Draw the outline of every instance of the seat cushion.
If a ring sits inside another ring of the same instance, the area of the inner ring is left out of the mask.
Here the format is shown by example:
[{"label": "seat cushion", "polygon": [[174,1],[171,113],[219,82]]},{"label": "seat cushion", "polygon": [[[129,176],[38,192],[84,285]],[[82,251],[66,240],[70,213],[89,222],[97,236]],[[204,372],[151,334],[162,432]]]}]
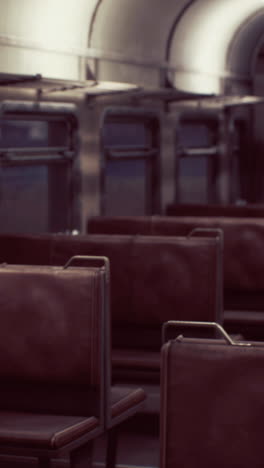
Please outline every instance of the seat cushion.
[{"label": "seat cushion", "polygon": [[30,447],[52,449],[59,448],[69,443],[83,435],[90,432],[99,427],[99,422],[97,418],[93,417],[80,417],[72,416],[50,415],[0,411],[0,418],[1,423],[0,428],[0,445],[12,445],[12,447]]}]

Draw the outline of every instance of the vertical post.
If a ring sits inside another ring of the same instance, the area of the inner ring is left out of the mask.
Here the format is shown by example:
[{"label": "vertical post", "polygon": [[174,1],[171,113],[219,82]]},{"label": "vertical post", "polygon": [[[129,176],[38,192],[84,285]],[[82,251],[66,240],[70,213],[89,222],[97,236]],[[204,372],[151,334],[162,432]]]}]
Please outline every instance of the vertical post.
[{"label": "vertical post", "polygon": [[231,182],[232,184],[231,175],[231,159],[229,143],[228,120],[228,113],[225,109],[220,113],[219,132],[219,146],[218,167],[216,179],[216,201],[220,204],[227,204],[231,203],[231,195],[232,191]]},{"label": "vertical post", "polygon": [[117,450],[118,436],[118,432],[119,428],[115,426],[109,430],[108,430],[106,438],[107,438],[106,443],[106,465],[105,463],[106,468],[115,468],[116,462]]}]

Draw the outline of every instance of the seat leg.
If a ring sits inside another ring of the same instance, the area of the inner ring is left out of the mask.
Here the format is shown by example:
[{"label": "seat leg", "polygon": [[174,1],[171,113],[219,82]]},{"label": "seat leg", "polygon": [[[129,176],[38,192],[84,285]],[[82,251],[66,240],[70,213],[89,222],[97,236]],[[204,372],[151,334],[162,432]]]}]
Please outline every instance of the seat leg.
[{"label": "seat leg", "polygon": [[51,461],[50,457],[39,457],[38,460],[38,468],[50,468],[52,467],[51,462]]},{"label": "seat leg", "polygon": [[93,441],[89,441],[89,442],[82,446],[72,451],[70,455],[70,468],[87,468],[92,467],[93,455],[93,445],[94,447]]},{"label": "seat leg", "polygon": [[118,437],[119,426],[118,428],[117,426],[112,428],[107,432],[106,449],[106,465],[105,463],[106,468],[115,468],[117,455]]}]

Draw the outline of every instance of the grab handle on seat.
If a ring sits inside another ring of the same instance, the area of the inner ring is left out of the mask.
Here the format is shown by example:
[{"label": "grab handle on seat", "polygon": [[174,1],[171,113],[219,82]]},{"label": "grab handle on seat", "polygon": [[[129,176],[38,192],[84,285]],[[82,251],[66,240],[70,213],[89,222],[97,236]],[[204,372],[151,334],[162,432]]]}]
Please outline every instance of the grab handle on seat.
[{"label": "grab handle on seat", "polygon": [[235,342],[224,329],[221,325],[215,322],[210,322],[188,321],[178,321],[172,320],[174,321],[168,321],[163,324],[162,329],[162,343],[165,343],[166,339],[166,332],[169,327],[182,328],[180,327],[187,328],[204,328],[217,330],[229,345],[236,346],[251,346],[251,343],[243,342]]},{"label": "grab handle on seat", "polygon": [[79,255],[75,255],[70,258],[63,267],[63,269],[66,269],[73,265],[76,262],[86,263],[86,267],[88,263],[95,263],[92,265],[88,265],[91,266],[98,266],[97,264],[101,262],[102,266],[105,268],[107,277],[109,280],[110,272],[110,262],[108,258],[108,257],[103,256],[99,256]]}]

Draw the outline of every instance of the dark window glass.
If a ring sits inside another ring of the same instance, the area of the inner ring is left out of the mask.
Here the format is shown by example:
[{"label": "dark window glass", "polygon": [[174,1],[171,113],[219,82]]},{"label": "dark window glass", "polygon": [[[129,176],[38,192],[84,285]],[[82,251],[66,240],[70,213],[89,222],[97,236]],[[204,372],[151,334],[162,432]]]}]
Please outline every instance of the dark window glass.
[{"label": "dark window glass", "polygon": [[1,189],[0,212],[0,232],[27,233],[56,232],[65,230],[68,226],[68,186],[67,167],[64,165],[55,165],[50,166],[46,165],[34,165],[3,167],[0,170],[0,185]]},{"label": "dark window glass", "polygon": [[209,147],[215,145],[217,136],[216,133],[216,125],[212,123],[212,124],[192,122],[182,122],[180,126],[179,133],[179,144],[185,147],[190,148]]},{"label": "dark window glass", "polygon": [[23,120],[17,120],[3,120],[0,124],[0,148],[37,148],[60,147],[65,147],[68,145],[67,122],[65,121]]},{"label": "dark window glass", "polygon": [[101,142],[104,152],[104,161],[102,175],[102,213],[109,216],[138,215],[151,214],[159,211],[159,177],[158,168],[159,146],[159,123],[157,115],[139,110],[138,113],[130,109],[120,109],[120,113],[113,109],[107,113],[103,125]]},{"label": "dark window glass", "polygon": [[180,161],[179,172],[179,183],[180,203],[206,203],[208,195],[208,186],[207,188],[208,180],[208,159],[205,157],[190,157],[186,158],[182,158]]},{"label": "dark window glass", "polygon": [[147,125],[143,122],[106,122],[104,126],[104,131],[103,140],[105,146],[118,146],[127,147],[131,146],[138,147],[147,147],[150,143],[150,130]]},{"label": "dark window glass", "polygon": [[106,204],[105,209],[108,216],[123,216],[128,213],[131,215],[144,215],[146,212],[146,162],[143,160],[136,160],[132,161],[127,159],[128,160],[116,161],[110,161],[106,166],[106,177],[105,186]]}]

